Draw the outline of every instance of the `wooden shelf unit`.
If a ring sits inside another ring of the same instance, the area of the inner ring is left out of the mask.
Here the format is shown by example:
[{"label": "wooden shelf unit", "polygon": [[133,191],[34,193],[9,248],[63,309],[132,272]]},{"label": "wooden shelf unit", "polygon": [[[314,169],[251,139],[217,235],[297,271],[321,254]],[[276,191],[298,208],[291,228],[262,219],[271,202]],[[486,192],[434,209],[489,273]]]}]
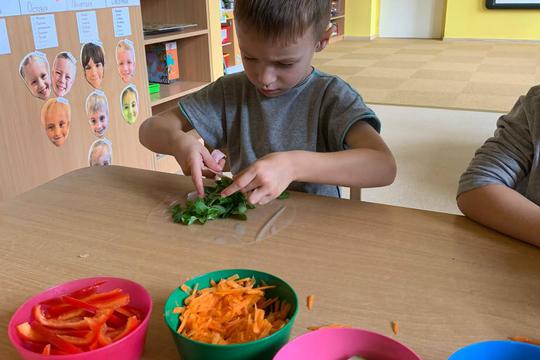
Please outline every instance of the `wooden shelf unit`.
[{"label": "wooden shelf unit", "polygon": [[[217,0],[141,0],[142,23],[173,24],[197,24],[197,26],[181,31],[156,35],[144,36],[144,42],[145,46],[161,43],[176,42],[177,48],[180,79],[170,84],[160,84],[160,92],[150,95],[151,114],[156,115],[176,109],[179,98],[197,91],[208,85],[213,80],[210,38],[211,34],[209,12],[211,6],[219,6]],[[173,157],[155,154],[155,170],[176,173],[182,171]]]},{"label": "wooden shelf unit", "polygon": [[331,23],[335,24],[337,28],[337,33],[333,35],[330,41],[331,43],[338,41],[343,40],[344,36],[345,22],[345,0],[332,0],[332,6],[336,8],[336,12],[331,15]]},{"label": "wooden shelf unit", "polygon": [[222,43],[224,62],[226,57],[228,60],[228,67],[232,67],[241,63],[240,51],[239,49],[237,37],[236,30],[234,22],[234,15],[232,9],[222,9],[223,13],[226,18],[226,22],[221,24],[230,27],[229,41],[225,43]]}]

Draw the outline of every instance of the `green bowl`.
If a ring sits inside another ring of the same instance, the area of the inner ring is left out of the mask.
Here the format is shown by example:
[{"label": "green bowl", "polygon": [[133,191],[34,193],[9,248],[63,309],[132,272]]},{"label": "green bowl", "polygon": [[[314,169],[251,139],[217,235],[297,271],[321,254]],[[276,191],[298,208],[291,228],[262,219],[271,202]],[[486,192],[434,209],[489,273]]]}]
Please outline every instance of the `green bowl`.
[{"label": "green bowl", "polygon": [[241,344],[221,345],[212,344],[195,341],[177,333],[177,329],[179,325],[179,315],[171,311],[177,306],[182,306],[185,299],[188,295],[178,288],[173,291],[166,302],[164,310],[164,318],[170,331],[182,360],[214,359],[227,360],[258,360],[271,359],[289,339],[291,330],[297,313],[298,305],[298,300],[295,292],[286,282],[270,274],[254,270],[240,269],[228,269],[208,273],[186,281],[185,284],[192,288],[198,283],[200,289],[210,287],[210,280],[218,281],[236,274],[241,278],[254,277],[259,285],[262,280],[268,285],[276,285],[276,288],[264,291],[267,297],[277,297],[290,303],[292,307],[289,321],[284,327],[273,334],[258,340]]}]

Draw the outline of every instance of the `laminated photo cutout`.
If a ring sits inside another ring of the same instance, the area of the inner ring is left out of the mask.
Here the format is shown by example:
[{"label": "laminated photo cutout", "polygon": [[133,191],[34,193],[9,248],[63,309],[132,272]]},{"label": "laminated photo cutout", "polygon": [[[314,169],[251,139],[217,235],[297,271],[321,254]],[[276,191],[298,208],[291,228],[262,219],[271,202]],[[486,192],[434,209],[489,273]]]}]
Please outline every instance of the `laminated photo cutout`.
[{"label": "laminated photo cutout", "polygon": [[66,51],[58,53],[53,64],[52,73],[52,86],[55,94],[59,97],[63,97],[67,95],[70,91],[73,85],[76,78],[76,70],[77,72],[76,63],[76,58],[69,52]]},{"label": "laminated photo cutout", "polygon": [[138,92],[135,85],[131,84],[126,86],[122,92],[120,98],[121,103],[122,115],[125,121],[129,124],[133,124],[137,121],[137,117],[139,112],[139,101]]},{"label": "laminated photo cutout", "polygon": [[109,110],[108,101],[106,96],[104,92],[100,90],[95,90],[88,96],[86,100],[85,107],[87,118],[89,122],[91,132],[97,137],[101,138],[105,136],[105,133],[109,126]]},{"label": "laminated photo cutout", "polygon": [[65,143],[69,134],[71,119],[71,109],[68,100],[60,97],[58,98],[52,98],[46,101],[41,110],[41,122],[48,138],[55,146],[60,147]]},{"label": "laminated photo cutout", "polygon": [[35,51],[26,55],[22,60],[19,66],[19,73],[25,84],[32,95],[42,100],[46,100],[50,97],[51,91],[51,82],[49,62],[45,54],[41,52]]},{"label": "laminated photo cutout", "polygon": [[81,51],[81,61],[84,72],[85,78],[89,84],[93,87],[97,89],[101,88],[102,82],[104,77],[105,59],[104,51],[101,43],[95,42],[90,42],[83,45]]},{"label": "laminated photo cutout", "polygon": [[102,138],[104,139],[99,139],[92,143],[90,147],[88,156],[89,166],[93,167],[94,166],[107,166],[112,164],[112,144],[109,139]]},{"label": "laminated photo cutout", "polygon": [[128,39],[124,39],[119,41],[116,47],[116,59],[118,71],[123,82],[126,83],[130,83],[132,80],[135,73],[136,64],[135,55],[135,50],[134,45],[132,41]]}]

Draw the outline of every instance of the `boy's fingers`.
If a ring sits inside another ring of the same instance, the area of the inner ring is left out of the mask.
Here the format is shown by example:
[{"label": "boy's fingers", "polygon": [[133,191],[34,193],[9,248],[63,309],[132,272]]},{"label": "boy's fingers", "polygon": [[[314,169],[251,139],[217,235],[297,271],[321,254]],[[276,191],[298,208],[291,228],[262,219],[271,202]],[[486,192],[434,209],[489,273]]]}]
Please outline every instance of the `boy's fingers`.
[{"label": "boy's fingers", "polygon": [[190,170],[191,168],[191,175],[193,183],[200,198],[204,196],[204,190],[202,176],[202,171],[200,161],[193,161],[192,160]]},{"label": "boy's fingers", "polygon": [[253,174],[249,172],[245,172],[234,179],[234,182],[221,192],[221,195],[224,197],[230,196],[238,191],[243,189],[251,183],[255,178],[255,174]]},{"label": "boy's fingers", "polygon": [[218,162],[214,159],[206,148],[204,148],[201,152],[202,159],[205,166],[215,171],[221,171]]}]

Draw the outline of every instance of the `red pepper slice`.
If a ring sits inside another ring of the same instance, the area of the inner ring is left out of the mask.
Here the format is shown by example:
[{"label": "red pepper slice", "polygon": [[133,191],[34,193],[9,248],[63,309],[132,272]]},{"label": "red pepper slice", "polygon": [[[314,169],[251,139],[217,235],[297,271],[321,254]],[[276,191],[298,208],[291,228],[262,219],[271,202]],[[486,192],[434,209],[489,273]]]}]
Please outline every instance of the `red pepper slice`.
[{"label": "red pepper slice", "polygon": [[[87,302],[68,296],[63,296],[62,299],[65,302],[69,304],[84,310],[90,314],[95,315],[99,308]],[[120,304],[125,302],[127,297],[127,301],[129,301],[129,295],[123,294],[117,297],[115,295],[114,299],[107,303],[102,303],[101,306],[108,308],[110,307],[113,308]],[[120,327],[124,325],[126,321],[126,317],[122,318],[114,313],[107,319],[107,323],[114,327]]]},{"label": "red pepper slice", "polygon": [[[68,296],[79,299],[89,296],[96,293],[99,287],[106,282],[104,281],[100,281],[88,286],[72,292],[66,295]],[[57,297],[41,302],[42,305],[59,305],[63,303],[62,299],[59,297]]]},{"label": "red pepper slice", "polygon": [[133,316],[128,318],[126,325],[122,331],[112,339],[114,343],[116,341],[117,341],[126,336],[130,333],[139,325],[140,321],[141,320],[138,320],[136,316]]},{"label": "red pepper slice", "polygon": [[50,355],[51,353],[51,344],[48,344],[43,348],[42,355]]},{"label": "red pepper slice", "polygon": [[88,323],[84,319],[78,320],[69,321],[53,319],[47,319],[43,314],[41,310],[41,305],[37,304],[39,305],[34,306],[33,311],[33,315],[35,320],[42,325],[52,328],[59,329],[88,329]]},{"label": "red pepper slice", "polygon": [[18,334],[23,340],[31,342],[42,343],[46,343],[46,339],[34,330],[28,322],[24,322],[24,323],[19,324],[16,328]]},{"label": "red pepper slice", "polygon": [[81,353],[83,351],[76,346],[66,341],[58,336],[51,330],[47,328],[38,322],[34,321],[30,324],[33,329],[47,340],[47,342],[57,347],[60,351],[65,352],[71,354]]},{"label": "red pepper slice", "polygon": [[91,330],[84,338],[66,335],[56,335],[64,340],[70,343],[79,347],[83,347],[88,346],[92,344],[97,341],[99,334],[101,326],[105,323],[112,313],[113,311],[109,309],[105,310],[101,310],[97,313],[95,318],[85,318],[84,320],[87,322],[88,326]]},{"label": "red pepper slice", "polygon": [[126,305],[115,310],[118,312],[124,315],[126,318],[131,316],[135,316],[140,320],[142,320],[142,311],[139,309],[129,305]]}]

